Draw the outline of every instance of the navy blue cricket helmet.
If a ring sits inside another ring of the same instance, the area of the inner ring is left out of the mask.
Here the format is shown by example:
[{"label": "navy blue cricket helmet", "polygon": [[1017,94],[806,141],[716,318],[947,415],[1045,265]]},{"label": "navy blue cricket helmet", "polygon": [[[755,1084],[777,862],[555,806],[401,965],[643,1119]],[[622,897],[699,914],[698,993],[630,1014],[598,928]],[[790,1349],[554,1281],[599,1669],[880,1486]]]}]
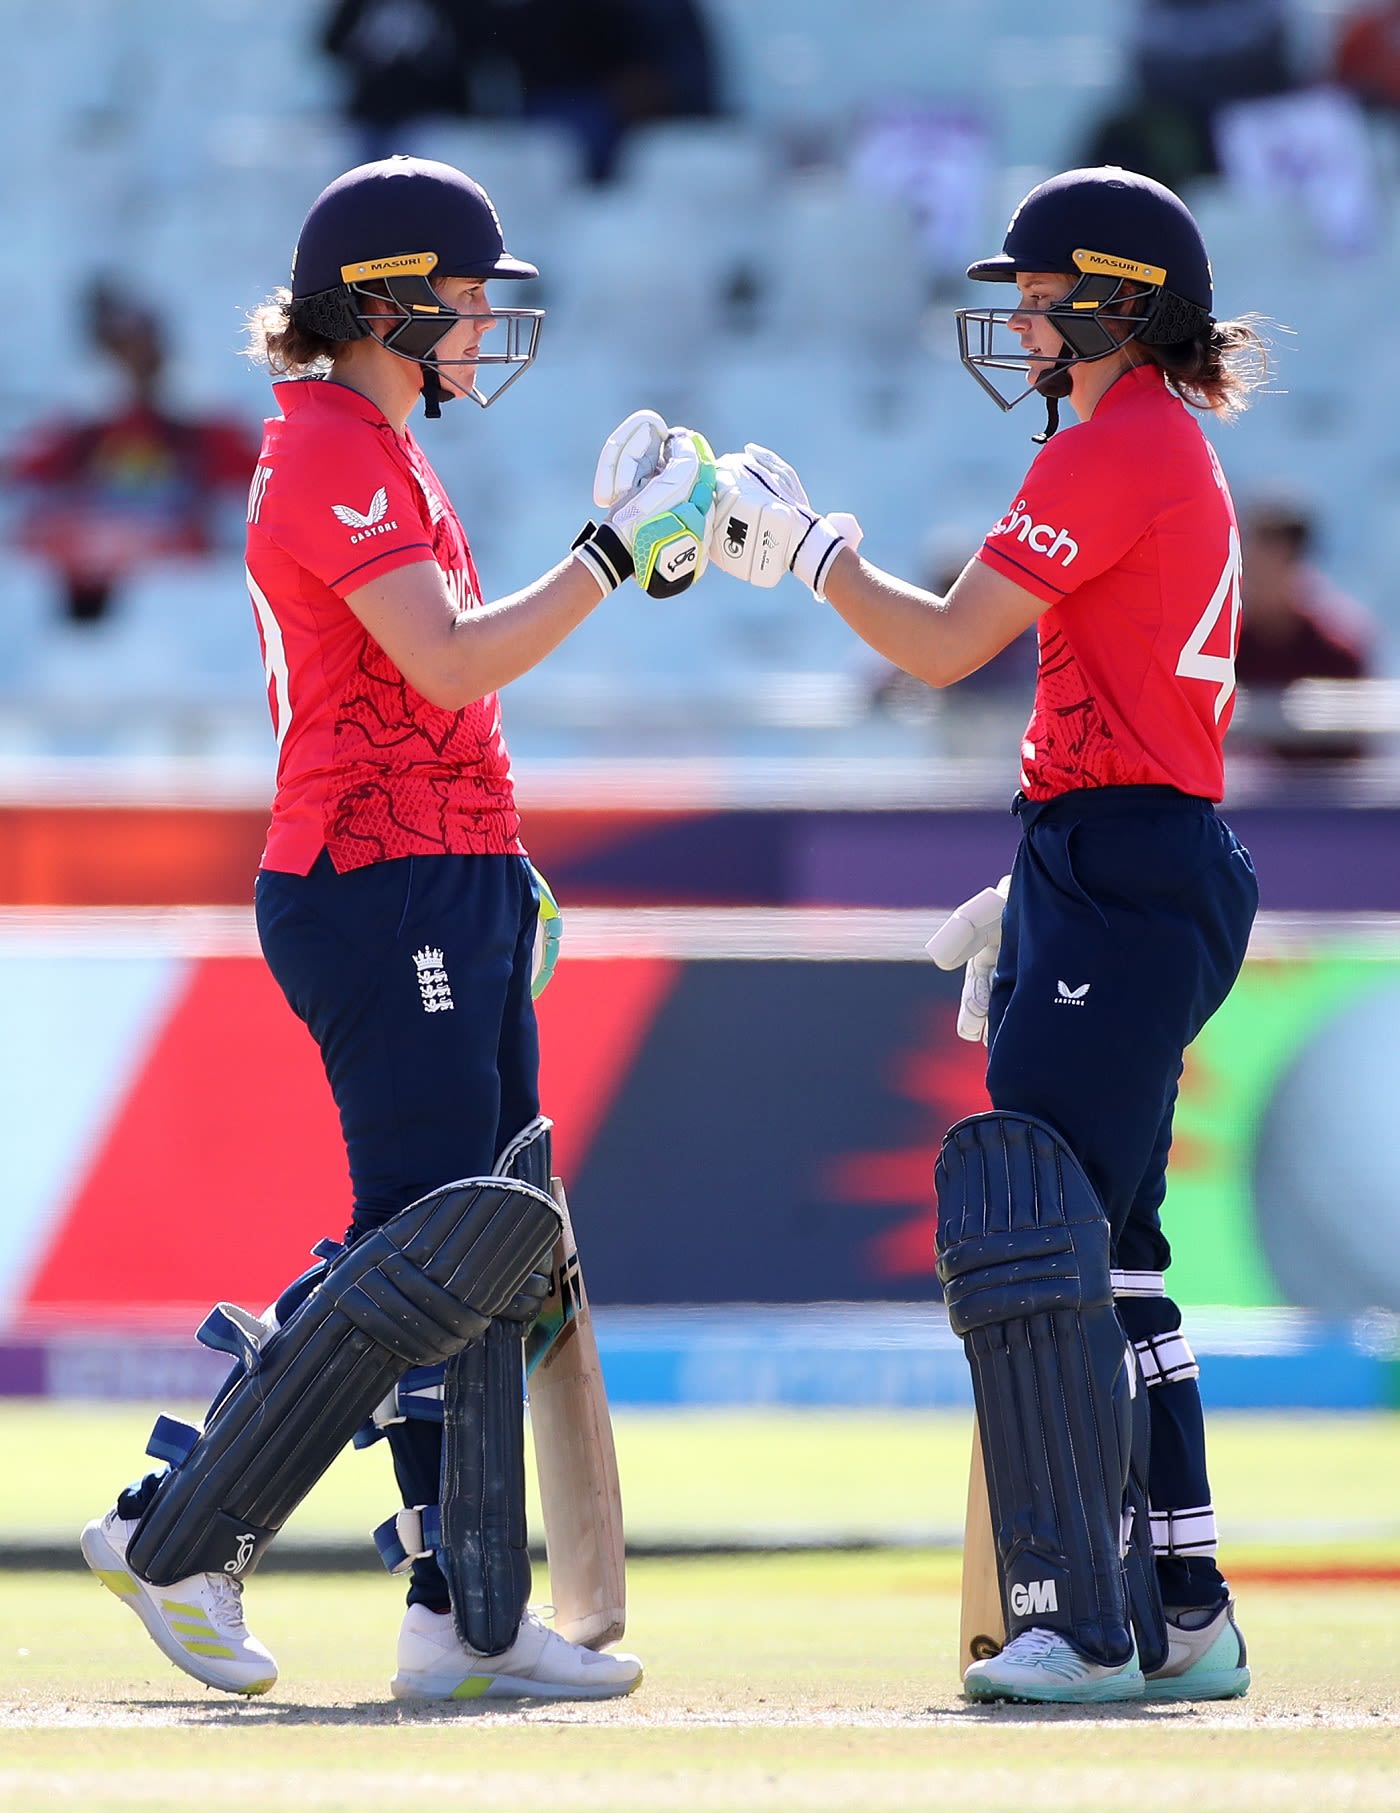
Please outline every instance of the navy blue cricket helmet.
[{"label": "navy blue cricket helmet", "polygon": [[[297,327],[335,342],[365,338],[384,317],[366,311],[365,297],[387,298],[400,310],[400,320],[382,338],[387,349],[424,367],[424,391],[430,416],[445,397],[438,380],[437,346],[461,316],[444,304],[432,286],[433,277],[536,278],[537,267],[507,253],[497,212],[484,188],[452,166],[428,160],[394,156],[350,169],[321,192],[306,215],[293,257],[290,313]],[[451,366],[509,366],[511,374],[488,395],[481,393],[474,375],[468,394],[485,408],[534,360],[542,309],[489,308],[490,315],[506,329],[506,346],[500,351],[479,350],[474,358],[443,362]]]},{"label": "navy blue cricket helmet", "polygon": [[1037,391],[1049,399],[1069,394],[1068,367],[1115,353],[1128,341],[1164,346],[1189,342],[1213,326],[1213,274],[1199,229],[1187,206],[1173,191],[1151,178],[1113,166],[1070,170],[1041,183],[1024,198],[1010,220],[1001,253],[969,265],[966,275],[977,280],[1014,282],[1018,272],[1056,272],[1079,279],[1065,296],[1043,312],[1062,337],[1066,351],[1049,372],[1008,398],[983,374],[988,370],[1027,372],[1036,361],[997,335],[1020,309],[958,309],[959,348],[963,363],[1004,410]]}]

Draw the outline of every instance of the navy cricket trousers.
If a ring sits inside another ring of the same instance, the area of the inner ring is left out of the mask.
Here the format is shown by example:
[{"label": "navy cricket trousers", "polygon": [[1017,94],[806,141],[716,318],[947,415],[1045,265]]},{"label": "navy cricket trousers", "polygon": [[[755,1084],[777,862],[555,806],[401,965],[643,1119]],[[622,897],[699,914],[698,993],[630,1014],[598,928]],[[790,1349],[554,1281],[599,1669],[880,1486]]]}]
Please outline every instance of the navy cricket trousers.
[{"label": "navy cricket trousers", "polygon": [[1244,957],[1259,894],[1250,857],[1209,802],[1156,785],[1079,791],[1043,803],[1017,799],[1023,838],[1015,859],[989,1013],[988,1091],[994,1108],[1034,1115],[1055,1127],[1075,1153],[1098,1192],[1112,1229],[1114,1270],[1130,1275],[1116,1305],[1148,1385],[1152,1435],[1149,1493],[1163,1599],[1169,1605],[1209,1604],[1225,1591],[1214,1562],[1215,1528],[1205,1461],[1205,1440],[1195,1362],[1180,1332],[1180,1313],[1159,1279],[1170,1263],[1170,1246],[1160,1222],[1174,1109],[1185,1050],[1229,993]]},{"label": "navy cricket trousers", "polygon": [[393,859],[337,874],[324,851],[307,877],[262,870],[256,884],[257,926],[265,958],[286,999],[316,1039],[340,1118],[354,1195],[350,1235],[357,1237],[433,1189],[462,1177],[490,1174],[501,1148],[538,1113],[538,1032],[530,989],[537,902],[528,862],[521,856],[453,855]]},{"label": "navy cricket trousers", "polygon": [[1250,858],[1210,803],[1163,787],[1120,787],[1076,792],[1042,803],[1017,799],[1023,837],[1015,860],[989,1014],[988,1088],[993,1107],[1035,1115],[1054,1125],[1077,1155],[1098,1192],[1114,1233],[1115,1267],[1161,1271],[1171,1259],[1160,1224],[1172,1115],[1185,1049],[1225,999],[1244,959],[1258,891]]},{"label": "navy cricket trousers", "polygon": [[[337,874],[324,851],[307,876],[260,871],[254,896],[263,955],[288,1001],[316,1039],[340,1118],[353,1190],[353,1212],[346,1238],[352,1241],[428,1192],[457,1179],[490,1174],[501,1150],[538,1112],[538,1033],[530,989],[538,900],[529,863],[520,856],[446,855],[393,859]],[[440,1493],[441,1429],[430,1423],[410,1420],[385,1430],[405,1504],[436,1504]],[[435,1560],[414,1562],[408,1598],[441,1611],[450,1605],[446,1584]]]}]

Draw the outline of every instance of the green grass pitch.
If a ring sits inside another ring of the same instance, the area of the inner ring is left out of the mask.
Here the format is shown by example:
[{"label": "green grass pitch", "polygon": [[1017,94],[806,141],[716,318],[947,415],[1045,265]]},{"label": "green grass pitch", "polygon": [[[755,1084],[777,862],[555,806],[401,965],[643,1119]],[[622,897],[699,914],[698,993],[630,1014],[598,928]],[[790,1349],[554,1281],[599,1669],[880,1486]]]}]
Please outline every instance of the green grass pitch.
[{"label": "green grass pitch", "polygon": [[[84,1573],[9,1572],[0,1583],[0,1806],[9,1811],[193,1808],[412,1809],[447,1803],[706,1813],[768,1809],[1105,1808],[1189,1804],[1192,1813],[1393,1808],[1400,1804],[1400,1418],[1216,1418],[1215,1484],[1257,1683],[1249,1699],[1219,1707],[974,1709],[960,1698],[953,1662],[957,1620],[957,1553],[940,1548],[633,1562],[627,1644],[644,1656],[648,1675],[638,1694],[610,1706],[488,1710],[398,1708],[386,1694],[401,1600],[397,1584],[372,1570],[323,1576],[266,1570],[248,1587],[249,1621],[279,1657],[284,1677],[272,1697],[247,1704],[205,1691],[163,1661],[134,1618]],[[647,1541],[834,1535],[901,1536],[960,1526],[968,1434],[963,1417],[717,1415],[619,1417],[619,1441],[631,1530]],[[12,1462],[0,1484],[0,1538],[74,1531],[136,1467],[150,1412],[18,1407],[0,1412]],[[309,1535],[348,1536],[388,1513],[393,1490],[383,1449],[339,1462],[297,1519]]]}]

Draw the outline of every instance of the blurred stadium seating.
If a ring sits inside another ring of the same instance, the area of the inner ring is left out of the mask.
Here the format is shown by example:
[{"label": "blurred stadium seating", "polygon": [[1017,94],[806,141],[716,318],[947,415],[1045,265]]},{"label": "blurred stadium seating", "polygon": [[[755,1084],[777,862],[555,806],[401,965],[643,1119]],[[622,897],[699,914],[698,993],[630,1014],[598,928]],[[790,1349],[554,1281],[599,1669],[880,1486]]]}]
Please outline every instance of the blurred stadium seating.
[{"label": "blurred stadium seating", "polygon": [[[726,117],[638,130],[613,187],[583,187],[572,147],[546,127],[468,122],[419,128],[404,148],[456,161],[482,179],[499,204],[510,245],[540,264],[547,316],[537,368],[490,413],[456,409],[423,434],[466,523],[489,594],[502,595],[547,568],[585,517],[595,448],[621,415],[643,403],[700,426],[718,443],[766,439],[795,461],[817,502],[860,514],[873,560],[914,576],[950,524],[976,534],[1005,507],[1034,423],[1001,419],[957,365],[951,310],[960,297],[935,283],[912,211],[862,187],[848,163],[860,122],[879,106],[958,105],[984,122],[991,159],[974,252],[998,242],[1009,207],[1040,176],[1071,161],[1120,80],[1130,0],[1065,0],[1049,14],[1025,0],[959,5],[912,0],[708,0]],[[171,314],[179,398],[262,415],[266,380],[239,358],[240,313],[281,281],[305,204],[355,154],[337,116],[334,74],[314,47],[319,2],[11,0],[0,144],[12,181],[0,276],[21,307],[0,350],[0,445],[55,408],[90,407],[101,383],[78,338],[77,295],[94,270],[115,272]],[[1294,331],[1279,337],[1277,392],[1216,437],[1237,492],[1284,485],[1316,506],[1329,573],[1380,615],[1393,645],[1400,454],[1392,423],[1400,350],[1374,311],[1400,272],[1396,142],[1374,126],[1383,229],[1373,250],[1347,258],[1325,254],[1298,209],[1247,204],[1218,184],[1191,194],[1214,255],[1220,312],[1262,311]],[[507,717],[518,754],[629,753],[655,748],[800,752],[839,731],[848,753],[927,753],[930,727],[869,712],[870,658],[850,634],[788,587],[763,596],[717,581],[670,613],[620,596],[543,667],[511,688]],[[0,755],[271,753],[233,524],[226,553],[207,565],[154,571],[132,589],[112,623],[76,631],[47,610],[41,573],[0,552]],[[1303,68],[1320,69],[1340,0],[1294,0]]]}]

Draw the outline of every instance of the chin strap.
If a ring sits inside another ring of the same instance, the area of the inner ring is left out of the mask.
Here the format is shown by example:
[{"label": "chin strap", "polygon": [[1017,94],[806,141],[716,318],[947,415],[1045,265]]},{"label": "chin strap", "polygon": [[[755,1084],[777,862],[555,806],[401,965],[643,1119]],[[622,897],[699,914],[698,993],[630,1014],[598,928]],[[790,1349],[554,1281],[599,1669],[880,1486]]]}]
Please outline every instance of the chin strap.
[{"label": "chin strap", "polygon": [[1047,415],[1046,426],[1043,432],[1031,437],[1034,443],[1043,445],[1056,433],[1060,425],[1059,414],[1059,402],[1070,394],[1071,384],[1068,359],[1062,358],[1036,383],[1036,388],[1045,400]]},{"label": "chin strap", "polygon": [[441,403],[447,399],[447,395],[441,383],[435,359],[430,356],[423,361],[424,377],[423,381],[424,413],[426,419],[438,419],[441,414]]}]

